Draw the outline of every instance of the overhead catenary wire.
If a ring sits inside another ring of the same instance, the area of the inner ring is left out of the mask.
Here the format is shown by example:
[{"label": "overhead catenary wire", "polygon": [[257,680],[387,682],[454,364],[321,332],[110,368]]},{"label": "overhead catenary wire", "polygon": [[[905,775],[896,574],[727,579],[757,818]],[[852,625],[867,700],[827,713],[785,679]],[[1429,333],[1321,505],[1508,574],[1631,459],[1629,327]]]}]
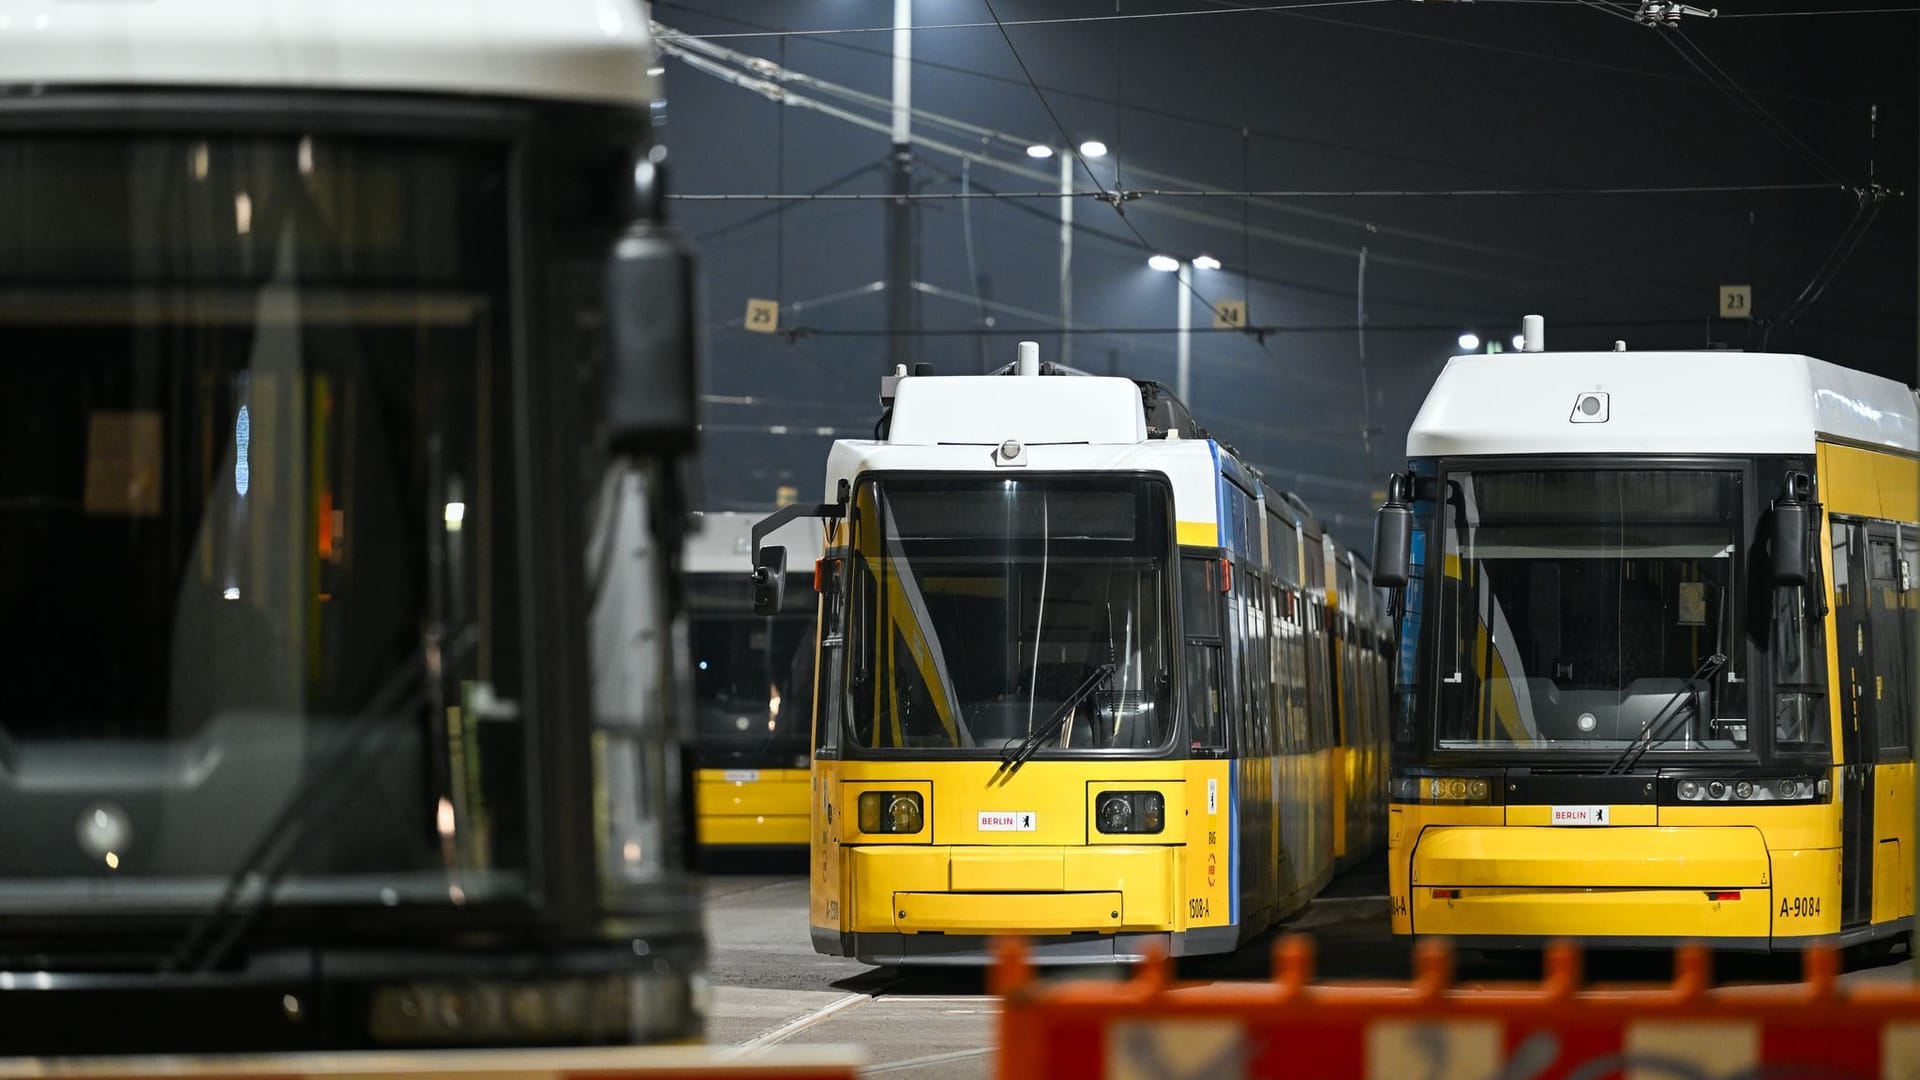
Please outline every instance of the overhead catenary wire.
[{"label": "overhead catenary wire", "polygon": [[[1464,174],[1544,182],[1542,178],[1531,173],[1464,162],[1442,160],[1393,150],[1285,133],[1120,99],[1054,85],[1041,84],[1048,94],[1116,107],[1116,121],[1121,110],[1274,142],[1372,158],[1401,164],[1427,166]],[[946,63],[917,54],[910,58],[911,65],[1005,85],[1025,86],[1026,81],[969,66]],[[667,0],[661,0],[655,8],[670,8],[706,18],[773,31],[771,26],[742,18],[705,11]],[[891,59],[891,52],[833,38],[813,39],[819,45],[881,59]],[[1619,69],[1623,73],[1698,84],[1696,80],[1640,69]],[[941,124],[948,119],[915,107],[915,120]],[[1555,3],[1575,4],[1576,0],[1551,0]],[[1514,4],[1523,0],[1499,0]],[[1658,202],[1657,197],[1641,196]]]},{"label": "overhead catenary wire", "polygon": [[[1392,150],[1297,135],[1175,111],[1135,101],[1126,102],[1071,88],[1042,84],[1049,94],[1102,104],[1140,114],[1223,131],[1249,132],[1259,139],[1403,163],[1434,167],[1471,175],[1499,176],[1538,181],[1539,177],[1506,168],[1435,159]],[[1701,80],[1656,70],[1609,65],[1589,60],[1521,50],[1506,50],[1550,62],[1590,67],[1625,75],[1697,85]],[[917,54],[909,62],[918,67],[1006,85],[1026,85],[1023,80],[969,66],[947,63]],[[777,33],[777,28],[729,14],[702,10],[669,0],[660,0],[655,8],[670,8],[700,17]],[[891,58],[890,51],[863,46],[854,41],[829,37],[808,39],[821,46],[883,59]],[[1766,96],[1846,109],[1858,108],[1852,103],[1828,101],[1760,90]],[[1328,25],[1364,30],[1384,28],[1329,19],[1317,19]],[[1577,0],[1498,0],[1504,3],[1536,2],[1575,7]],[[1445,38],[1435,40],[1464,46],[1498,48],[1484,43]],[[934,119],[917,115],[915,119]],[[1312,18],[1295,14],[1294,18]]]},{"label": "overhead catenary wire", "polygon": [[1901,7],[1897,8],[1864,8],[1753,12],[1721,12],[1716,16],[1723,19],[1785,17],[1908,14],[1920,13],[1920,7]]},{"label": "overhead catenary wire", "polygon": [[[1363,6],[1384,3],[1397,3],[1401,0],[1296,0],[1296,2],[1253,6],[1236,11],[1217,8],[1088,16],[1071,16],[1001,21],[930,24],[911,26],[913,32],[977,29],[1010,26],[1029,26],[1098,23],[1214,16],[1245,12],[1249,13]],[[890,33],[896,28],[883,26],[735,32],[696,35],[702,40],[711,40],[772,37],[810,37]]]},{"label": "overhead catenary wire", "polygon": [[1784,145],[1820,173],[1836,183],[1846,184],[1846,176],[1767,110],[1749,93],[1683,32],[1677,29],[1662,28],[1655,31],[1690,66],[1698,71],[1738,108],[1745,112]]},{"label": "overhead catenary wire", "polygon": [[[1399,27],[1358,22],[1296,10],[1278,10],[1270,13],[1279,18],[1309,21],[1331,26],[1447,45],[1548,62],[1558,65],[1574,66],[1653,79],[1697,85],[1700,80],[1677,74],[1513,47],[1487,42],[1410,30]],[[1836,101],[1769,90],[1766,96],[1809,104],[1850,110],[1860,108],[1859,103]],[[1230,0],[1201,0],[1222,7],[1246,10],[1249,6]],[[1563,6],[1571,8],[1583,6],[1581,0],[1571,0]]]},{"label": "overhead catenary wire", "polygon": [[[1071,196],[1111,202],[1117,195],[1123,202],[1146,198],[1308,199],[1534,197],[1600,197],[1657,194],[1739,194],[1854,190],[1844,181],[1765,184],[1707,184],[1577,188],[1349,189],[1124,189],[1070,192]],[[1059,191],[983,191],[921,192],[904,195],[881,193],[673,193],[667,198],[693,202],[793,202],[932,201],[1024,199],[1058,199]]]},{"label": "overhead catenary wire", "polygon": [[[655,23],[655,30],[667,53],[686,60],[697,70],[723,78],[746,89],[878,132],[890,130],[879,121],[792,92],[783,84],[790,82],[881,110],[891,108],[888,100],[778,67],[765,59],[687,37],[680,31]],[[1343,224],[1369,235],[1383,233],[1430,244],[1573,270],[1584,276],[1596,274],[1644,284],[1648,303],[1672,305],[1670,289],[1645,277],[1534,252],[1509,250],[1351,218],[1269,198],[1258,201],[1260,208]],[[1274,243],[1333,256],[1353,257],[1358,244],[1320,241],[1267,226],[1248,227],[1245,219],[1234,221],[1167,203],[1140,203],[1150,211],[1198,225],[1234,231]],[[1516,289],[1547,293],[1552,287],[1536,279],[1521,279],[1487,271],[1482,262],[1467,266],[1374,251],[1371,259],[1379,264],[1472,278]],[[1031,180],[1053,182],[1055,176],[916,133],[914,145]],[[915,120],[1023,148],[1032,141],[916,108]],[[1138,169],[1139,174],[1165,183],[1179,179]],[[1057,198],[1057,190],[1047,190],[1046,197]],[[1178,190],[1196,190],[1197,185],[1184,185]]]},{"label": "overhead catenary wire", "polygon": [[[1104,188],[1074,141],[1052,108],[1045,95],[1033,78],[1005,26],[1001,21],[990,0],[982,0],[1006,43],[1010,52],[1061,138],[1066,151],[1074,154],[1082,169],[1097,187]],[[1151,255],[1159,250],[1146,239],[1135,223],[1126,217],[1122,198],[1114,194],[1109,200],[1119,219],[1136,238],[1144,251]],[[1182,274],[1177,279],[1180,286],[1191,297],[1199,300],[1215,317],[1216,321],[1221,321],[1218,307],[1193,285],[1189,275]]]}]

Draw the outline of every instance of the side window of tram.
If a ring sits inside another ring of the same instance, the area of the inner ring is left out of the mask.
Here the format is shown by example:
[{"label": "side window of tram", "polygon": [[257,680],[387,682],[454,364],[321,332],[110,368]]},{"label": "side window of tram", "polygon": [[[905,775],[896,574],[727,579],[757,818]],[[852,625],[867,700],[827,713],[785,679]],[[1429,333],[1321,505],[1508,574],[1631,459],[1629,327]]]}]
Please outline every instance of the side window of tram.
[{"label": "side window of tram", "polygon": [[1868,541],[1867,630],[1872,676],[1862,690],[1873,698],[1881,761],[1904,760],[1908,755],[1910,665],[1907,651],[1910,646],[1905,607],[1907,576],[1903,571],[1897,537],[1892,527],[1874,527]]},{"label": "side window of tram", "polygon": [[1186,639],[1184,666],[1186,708],[1190,726],[1190,743],[1195,748],[1224,748],[1226,739],[1222,716],[1220,669],[1221,591],[1220,562],[1217,558],[1187,557],[1182,559],[1181,586],[1184,627]]},{"label": "side window of tram", "polygon": [[844,655],[844,606],[845,588],[843,568],[849,560],[831,557],[823,566],[820,632],[821,638],[817,671],[814,675],[815,701],[815,725],[814,744],[817,749],[830,750],[837,748]]}]

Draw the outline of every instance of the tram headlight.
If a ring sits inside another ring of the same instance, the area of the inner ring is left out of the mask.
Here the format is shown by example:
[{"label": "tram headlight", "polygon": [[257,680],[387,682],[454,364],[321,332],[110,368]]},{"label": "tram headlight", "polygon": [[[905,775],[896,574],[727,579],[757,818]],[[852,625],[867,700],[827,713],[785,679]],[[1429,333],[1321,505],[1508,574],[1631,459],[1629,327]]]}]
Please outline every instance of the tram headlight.
[{"label": "tram headlight", "polygon": [[1673,795],[1677,801],[1691,803],[1712,803],[1732,805],[1770,803],[1811,803],[1823,801],[1831,791],[1830,782],[1821,778],[1782,777],[1732,780],[1684,778],[1674,782]]},{"label": "tram headlight", "polygon": [[1393,800],[1401,802],[1484,804],[1492,801],[1493,789],[1492,779],[1485,776],[1446,776],[1400,775],[1392,779],[1390,789]]},{"label": "tram headlight", "polygon": [[869,791],[861,793],[858,799],[858,822],[862,832],[874,834],[914,834],[922,831],[924,824],[924,810],[921,796],[915,792]]},{"label": "tram headlight", "polygon": [[1158,834],[1164,829],[1165,817],[1164,796],[1156,791],[1101,792],[1096,801],[1095,821],[1097,830],[1104,834]]}]

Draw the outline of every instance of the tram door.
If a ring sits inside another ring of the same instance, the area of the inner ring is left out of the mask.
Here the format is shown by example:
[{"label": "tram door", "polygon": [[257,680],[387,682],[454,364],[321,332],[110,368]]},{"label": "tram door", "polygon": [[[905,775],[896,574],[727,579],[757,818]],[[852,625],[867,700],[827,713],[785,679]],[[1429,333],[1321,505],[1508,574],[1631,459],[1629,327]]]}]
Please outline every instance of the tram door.
[{"label": "tram door", "polygon": [[1911,680],[1906,596],[1911,587],[1912,562],[1902,545],[1913,547],[1913,529],[1877,522],[1835,522],[1833,551],[1838,639],[1842,687],[1844,769],[1843,776],[1842,925],[1855,927],[1873,920],[1876,888],[1898,890],[1882,900],[1904,900],[1900,869],[1907,864],[1899,847],[1912,836],[1902,820],[1878,821],[1876,789],[1894,783],[1911,757],[1909,732]]},{"label": "tram door", "polygon": [[1874,736],[1875,704],[1875,673],[1869,638],[1868,533],[1864,523],[1832,520],[1836,637],[1844,762],[1838,792],[1842,805],[1841,926],[1861,926],[1871,917],[1874,843],[1872,763],[1878,750]]}]

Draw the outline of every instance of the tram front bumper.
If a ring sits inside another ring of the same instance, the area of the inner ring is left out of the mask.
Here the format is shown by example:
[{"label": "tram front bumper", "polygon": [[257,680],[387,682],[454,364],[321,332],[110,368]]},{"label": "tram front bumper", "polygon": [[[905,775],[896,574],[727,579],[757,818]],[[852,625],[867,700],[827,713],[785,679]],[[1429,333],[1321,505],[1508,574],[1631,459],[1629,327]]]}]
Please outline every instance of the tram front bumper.
[{"label": "tram front bumper", "polygon": [[805,847],[809,840],[810,778],[806,769],[701,769],[696,774],[696,805],[697,841],[703,846],[754,846]]},{"label": "tram front bumper", "polygon": [[1769,855],[1760,830],[1747,827],[1438,827],[1424,830],[1411,855],[1409,909],[1413,934],[1449,936],[1480,945],[1522,945],[1562,936],[1615,945],[1669,944],[1683,939],[1711,939],[1724,946],[1767,948],[1773,922]]},{"label": "tram front bumper", "polygon": [[1173,929],[1179,849],[1163,846],[1026,847],[1022,846],[946,847],[895,845],[844,848],[851,906],[849,928],[855,932],[964,934],[1049,934]]}]

